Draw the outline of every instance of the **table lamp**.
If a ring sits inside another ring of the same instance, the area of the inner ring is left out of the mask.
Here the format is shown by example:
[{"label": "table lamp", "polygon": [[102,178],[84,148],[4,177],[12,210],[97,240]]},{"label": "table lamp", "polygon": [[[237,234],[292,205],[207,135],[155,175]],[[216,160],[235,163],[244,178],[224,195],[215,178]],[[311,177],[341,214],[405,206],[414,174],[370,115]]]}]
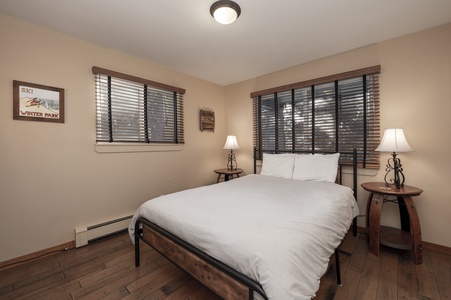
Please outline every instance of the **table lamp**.
[{"label": "table lamp", "polygon": [[[384,178],[386,187],[387,186],[392,183],[399,189],[399,188],[404,186],[405,179],[401,162],[399,158],[397,158],[397,152],[409,152],[413,150],[406,140],[403,129],[401,128],[390,128],[385,130],[382,140],[380,144],[374,151],[387,152],[392,152],[392,158],[389,158],[386,167],[387,172]],[[394,178],[388,179],[390,171],[393,171]]]},{"label": "table lamp", "polygon": [[237,142],[236,136],[232,135],[228,135],[227,138],[226,142],[223,148],[224,149],[230,149],[230,153],[228,155],[227,169],[231,171],[232,170],[236,170],[237,168],[237,164],[235,155],[233,152],[234,149],[239,149],[239,146]]}]

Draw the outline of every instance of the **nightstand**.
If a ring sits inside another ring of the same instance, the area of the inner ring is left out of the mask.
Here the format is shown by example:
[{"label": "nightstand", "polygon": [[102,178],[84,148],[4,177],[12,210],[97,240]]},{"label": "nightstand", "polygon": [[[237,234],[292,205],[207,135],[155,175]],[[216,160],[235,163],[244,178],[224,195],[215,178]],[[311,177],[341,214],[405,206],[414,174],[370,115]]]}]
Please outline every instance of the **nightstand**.
[{"label": "nightstand", "polygon": [[221,168],[223,169],[216,169],[213,171],[217,174],[218,174],[217,182],[219,182],[221,176],[224,175],[224,181],[228,181],[228,180],[233,178],[234,175],[235,177],[235,174],[238,178],[242,172],[243,174],[243,170],[239,168],[232,170],[230,170],[226,168]]},{"label": "nightstand", "polygon": [[[366,213],[366,229],[369,239],[369,252],[377,256],[379,255],[379,248],[380,244],[394,248],[409,250],[413,248],[415,264],[422,264],[422,244],[420,224],[416,208],[411,197],[419,195],[424,191],[418,188],[406,185],[398,189],[393,185],[386,186],[383,182],[370,182],[361,184],[362,188],[370,192],[367,204]],[[401,229],[384,226],[380,226],[380,222],[383,204],[389,202],[398,204],[401,223]]]}]

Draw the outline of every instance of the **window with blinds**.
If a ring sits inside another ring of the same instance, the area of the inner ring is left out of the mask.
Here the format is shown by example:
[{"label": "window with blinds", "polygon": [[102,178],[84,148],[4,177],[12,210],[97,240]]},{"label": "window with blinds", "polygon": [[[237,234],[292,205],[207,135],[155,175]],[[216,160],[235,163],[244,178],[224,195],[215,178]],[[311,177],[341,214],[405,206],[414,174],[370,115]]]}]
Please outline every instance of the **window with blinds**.
[{"label": "window with blinds", "polygon": [[259,159],[263,151],[284,152],[310,152],[317,153],[342,152],[341,163],[351,163],[353,149],[357,149],[359,166],[365,168],[379,168],[379,153],[374,151],[380,141],[379,108],[379,81],[380,65],[368,68],[362,69],[257,92],[251,94],[253,101],[254,144]]},{"label": "window with blinds", "polygon": [[92,67],[95,75],[96,101],[96,142],[110,142],[161,143],[184,144],[184,139],[183,95],[185,90],[144,79],[96,67]]}]

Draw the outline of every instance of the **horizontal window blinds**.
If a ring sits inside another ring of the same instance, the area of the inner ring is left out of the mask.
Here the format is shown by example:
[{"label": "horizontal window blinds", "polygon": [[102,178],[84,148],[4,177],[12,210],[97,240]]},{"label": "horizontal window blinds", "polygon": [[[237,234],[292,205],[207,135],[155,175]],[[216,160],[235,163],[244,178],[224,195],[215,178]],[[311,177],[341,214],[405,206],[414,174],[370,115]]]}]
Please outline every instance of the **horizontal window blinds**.
[{"label": "horizontal window blinds", "polygon": [[97,131],[96,138],[97,142],[130,142],[153,143],[170,143],[177,144],[184,143],[183,94],[185,90],[115,72],[93,67],[93,71],[96,75],[96,127]]},{"label": "horizontal window blinds", "polygon": [[[270,94],[253,93],[253,104],[254,144],[260,159],[262,151],[288,152],[311,152],[320,153],[339,152],[346,153],[341,156],[341,163],[351,163],[353,149],[357,149],[360,168],[379,168],[379,153],[374,151],[380,141],[379,110],[379,77],[380,67],[372,67],[371,70],[377,73],[361,74],[362,72],[348,72],[343,76],[334,75],[327,78],[336,78],[332,81],[314,80],[308,82],[317,82],[313,85],[300,84],[292,85],[286,85],[291,88],[285,91],[278,88],[267,90]],[[355,77],[347,78],[350,74]]]}]

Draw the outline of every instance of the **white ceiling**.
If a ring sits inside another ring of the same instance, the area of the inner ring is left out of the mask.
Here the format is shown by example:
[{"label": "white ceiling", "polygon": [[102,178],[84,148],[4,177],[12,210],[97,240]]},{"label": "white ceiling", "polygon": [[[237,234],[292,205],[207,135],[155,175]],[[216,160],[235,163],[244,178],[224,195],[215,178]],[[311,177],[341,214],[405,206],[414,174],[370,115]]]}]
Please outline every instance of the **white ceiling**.
[{"label": "white ceiling", "polygon": [[227,85],[345,51],[451,22],[451,0],[234,0],[241,6],[242,12],[238,20],[229,26],[216,23],[208,11],[214,0],[0,0],[0,13],[7,15],[138,57],[199,78],[222,85]]}]

